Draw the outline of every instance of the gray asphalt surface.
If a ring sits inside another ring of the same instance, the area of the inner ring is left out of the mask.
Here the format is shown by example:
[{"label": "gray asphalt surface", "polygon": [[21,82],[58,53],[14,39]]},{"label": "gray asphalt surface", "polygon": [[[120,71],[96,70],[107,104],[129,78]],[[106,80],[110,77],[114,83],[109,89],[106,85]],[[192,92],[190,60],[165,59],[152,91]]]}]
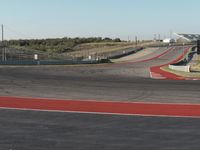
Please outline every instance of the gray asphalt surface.
[{"label": "gray asphalt surface", "polygon": [[34,112],[28,111],[0,110],[0,149],[5,150],[77,150],[148,150],[199,150],[200,146],[200,134],[199,130],[200,123],[200,119],[174,118],[144,117],[119,116],[103,115],[80,114],[60,113]]},{"label": "gray asphalt surface", "polygon": [[182,49],[178,48],[170,52],[158,59],[140,63],[132,64],[103,65],[95,66],[97,65],[89,66],[70,66],[72,67],[64,66],[52,66],[30,67],[6,67],[0,68],[0,95],[7,96],[37,97],[66,99],[91,100],[135,101],[155,102],[186,103],[199,103],[200,99],[198,95],[200,90],[199,81],[178,81],[156,80],[150,79],[149,68],[150,66],[157,65],[169,62],[177,58],[183,51]]},{"label": "gray asphalt surface", "polygon": [[[200,148],[200,134],[199,129],[200,123],[200,119],[178,118],[142,117],[130,116],[124,116],[102,115],[42,112],[7,110],[0,109],[0,149],[17,150],[95,150],[114,150],[129,149],[144,150],[148,149],[159,150],[196,150]],[[91,100],[136,101],[169,103],[200,103],[199,92],[200,90],[199,81],[180,81],[154,80],[149,78],[149,66],[163,64],[173,60],[183,52],[182,48],[178,48],[157,59],[147,62],[129,64],[81,66],[51,66],[29,67],[0,67],[0,96],[7,96],[38,97],[51,98]]]}]

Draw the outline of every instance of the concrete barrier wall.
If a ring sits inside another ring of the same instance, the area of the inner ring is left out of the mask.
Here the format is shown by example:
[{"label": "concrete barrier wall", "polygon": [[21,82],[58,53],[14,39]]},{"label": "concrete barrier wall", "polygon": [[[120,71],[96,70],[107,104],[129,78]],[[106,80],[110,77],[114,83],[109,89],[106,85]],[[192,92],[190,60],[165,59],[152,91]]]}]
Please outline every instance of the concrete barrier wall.
[{"label": "concrete barrier wall", "polygon": [[173,70],[186,72],[190,72],[190,66],[189,65],[185,66],[181,66],[169,65],[169,68]]},{"label": "concrete barrier wall", "polygon": [[108,59],[116,59],[130,55],[135,53],[143,49],[142,47],[140,48],[131,48],[125,49],[115,52],[113,52],[107,55],[109,56]]}]

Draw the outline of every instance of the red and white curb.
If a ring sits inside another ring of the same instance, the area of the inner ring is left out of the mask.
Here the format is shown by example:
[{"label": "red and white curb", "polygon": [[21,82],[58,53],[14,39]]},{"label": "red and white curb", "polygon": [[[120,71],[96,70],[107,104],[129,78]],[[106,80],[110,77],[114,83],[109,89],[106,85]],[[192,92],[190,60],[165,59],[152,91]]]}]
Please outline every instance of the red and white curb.
[{"label": "red and white curb", "polygon": [[196,104],[181,104],[157,103],[127,102],[123,102],[101,101],[96,101],[84,100],[86,101],[78,100],[67,100],[45,99],[27,98],[11,97],[0,97],[0,108],[3,109],[26,110],[36,111],[59,112],[85,113],[100,114],[124,115],[143,116],[148,116],[171,117],[181,117],[200,118],[200,105]]},{"label": "red and white curb", "polygon": [[156,79],[167,79],[167,78],[163,76],[159,73],[151,72],[150,70],[150,77]]},{"label": "red and white curb", "polygon": [[200,78],[184,77],[177,75],[173,73],[168,72],[161,69],[161,67],[167,66],[174,63],[178,62],[184,58],[184,57],[188,52],[190,48],[186,48],[183,54],[180,56],[175,60],[167,64],[165,64],[158,66],[154,66],[150,68],[150,75],[152,79],[164,79],[179,80],[200,80]]}]

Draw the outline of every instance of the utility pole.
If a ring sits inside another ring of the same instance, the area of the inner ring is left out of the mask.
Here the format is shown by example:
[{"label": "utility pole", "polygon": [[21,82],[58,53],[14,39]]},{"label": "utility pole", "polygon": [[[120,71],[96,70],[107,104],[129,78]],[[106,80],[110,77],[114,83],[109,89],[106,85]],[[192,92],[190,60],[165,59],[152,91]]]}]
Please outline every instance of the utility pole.
[{"label": "utility pole", "polygon": [[157,40],[157,36],[158,35],[154,34],[154,42],[158,41]]},{"label": "utility pole", "polygon": [[170,39],[172,39],[172,30],[170,30]]},{"label": "utility pole", "polygon": [[136,47],[138,44],[138,39],[136,35],[135,37],[135,41]]},{"label": "utility pole", "polygon": [[4,25],[2,23],[2,61],[6,61],[6,52],[4,38]]},{"label": "utility pole", "polygon": [[4,28],[2,23],[2,43],[4,39]]},{"label": "utility pole", "polygon": [[2,29],[2,61],[4,61],[4,34],[3,23],[1,27]]}]

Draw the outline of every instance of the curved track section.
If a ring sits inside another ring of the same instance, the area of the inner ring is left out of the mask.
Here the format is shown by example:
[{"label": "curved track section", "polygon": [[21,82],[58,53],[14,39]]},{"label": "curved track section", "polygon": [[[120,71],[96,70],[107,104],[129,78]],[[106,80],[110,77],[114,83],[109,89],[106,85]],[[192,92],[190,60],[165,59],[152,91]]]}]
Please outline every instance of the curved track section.
[{"label": "curved track section", "polygon": [[80,66],[51,66],[29,67],[0,67],[0,73],[0,95],[5,96],[34,97],[68,99],[89,100],[122,101],[151,102],[174,103],[199,103],[199,97],[198,97],[200,89],[198,81],[165,81],[149,79],[149,68],[152,66],[168,63],[175,59],[183,53],[184,49],[183,47],[176,47],[160,57],[146,62],[131,63],[116,65],[106,65]]},{"label": "curved track section", "polygon": [[[62,150],[88,150],[92,149],[99,150],[111,150],[134,149],[140,150],[149,149],[159,150],[162,149],[187,149],[198,150],[200,146],[200,138],[199,129],[200,123],[199,119],[193,118],[177,118],[176,116],[199,117],[199,105],[200,101],[199,94],[200,88],[199,81],[190,81],[156,80],[150,79],[149,72],[149,68],[153,66],[165,64],[174,60],[183,53],[184,47],[176,47],[159,57],[146,61],[147,57],[138,62],[131,61],[123,64],[80,66],[61,66],[17,67],[0,67],[0,95],[9,97],[1,97],[0,104],[4,109],[0,109],[0,148],[14,150],[53,150],[57,149]],[[95,112],[101,109],[106,115],[73,113],[68,112],[67,107],[77,109],[87,110],[91,109]],[[142,110],[144,115],[155,115],[158,117],[130,116],[122,116],[121,114],[132,113],[135,115],[141,113]],[[65,109],[68,113],[54,112],[30,111],[36,109],[57,111],[60,106],[60,111]],[[10,96],[48,98],[49,100],[45,99],[17,98],[10,98]],[[97,104],[93,105],[92,101],[84,101],[86,100],[98,100]],[[107,115],[109,113],[122,113],[119,115]],[[162,115],[173,116],[162,118],[157,115]],[[52,98],[61,99],[65,99],[64,101],[52,100]],[[11,108],[20,109],[22,110],[11,110]],[[156,52],[154,56],[159,55]],[[74,99],[79,100],[78,103]],[[158,102],[159,104],[151,103]]]},{"label": "curved track section", "polygon": [[[187,48],[186,48],[184,52],[175,60],[173,60],[173,61],[166,64],[163,64],[159,66],[155,66],[151,67],[150,68],[151,77],[155,79],[169,79],[180,80],[184,80],[187,78],[182,77],[172,73],[170,73],[161,69],[161,67],[167,66],[171,64],[174,64],[180,61],[185,58],[186,54],[189,52],[190,48],[191,47]],[[192,78],[191,79],[192,81]]]}]

